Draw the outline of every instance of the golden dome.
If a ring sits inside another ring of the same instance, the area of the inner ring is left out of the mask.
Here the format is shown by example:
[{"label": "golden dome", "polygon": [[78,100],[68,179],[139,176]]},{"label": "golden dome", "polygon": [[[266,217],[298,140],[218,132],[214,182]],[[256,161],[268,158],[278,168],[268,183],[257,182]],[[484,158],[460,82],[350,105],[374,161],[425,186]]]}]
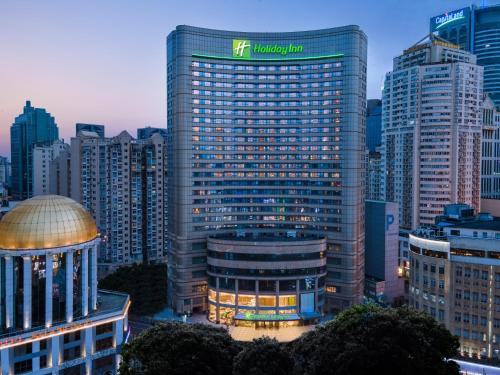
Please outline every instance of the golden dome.
[{"label": "golden dome", "polygon": [[56,195],[42,195],[23,201],[17,205],[0,220],[0,249],[40,249],[60,247],[83,243],[94,239],[97,235],[97,229],[94,221],[90,214],[79,204],[70,198]]}]

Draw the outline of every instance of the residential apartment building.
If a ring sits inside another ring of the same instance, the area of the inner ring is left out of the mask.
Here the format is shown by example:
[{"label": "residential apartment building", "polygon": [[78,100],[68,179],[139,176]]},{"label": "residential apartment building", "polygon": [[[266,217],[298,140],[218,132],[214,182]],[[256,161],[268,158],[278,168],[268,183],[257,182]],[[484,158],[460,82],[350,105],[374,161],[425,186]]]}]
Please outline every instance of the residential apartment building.
[{"label": "residential apartment building", "polygon": [[483,94],[483,68],[477,64],[475,56],[430,34],[429,39],[416,44],[394,59],[393,71],[386,74],[383,93],[382,138],[383,169],[385,173],[382,189],[385,200],[399,203],[400,224],[403,228],[412,229],[433,223],[435,217],[441,213],[445,205],[457,202],[470,204],[477,211],[480,207],[480,174],[481,144],[481,110]]},{"label": "residential apartment building", "polygon": [[496,110],[493,101],[486,96],[483,107],[482,136],[481,174],[481,199],[491,199],[500,200],[500,112]]},{"label": "residential apartment building", "polygon": [[62,140],[56,140],[54,143],[50,144],[35,145],[33,149],[33,174],[32,172],[33,180],[33,196],[49,194],[50,192],[50,166],[52,161],[60,155],[64,151],[69,151],[69,145]]},{"label": "residential apartment building", "polygon": [[366,200],[379,200],[383,199],[382,194],[382,179],[384,178],[384,174],[382,168],[381,152],[379,152],[380,148],[377,148],[377,151],[367,151],[366,156]]},{"label": "residential apartment building", "polygon": [[166,261],[166,248],[167,210],[165,210],[166,188],[166,140],[157,133],[147,140],[135,140],[125,131],[112,138],[100,138],[97,133],[82,131],[78,136],[71,139],[71,197],[82,204],[93,215],[103,239],[100,250],[100,263],[104,269],[108,265],[130,264],[134,262],[145,262],[152,263]]}]

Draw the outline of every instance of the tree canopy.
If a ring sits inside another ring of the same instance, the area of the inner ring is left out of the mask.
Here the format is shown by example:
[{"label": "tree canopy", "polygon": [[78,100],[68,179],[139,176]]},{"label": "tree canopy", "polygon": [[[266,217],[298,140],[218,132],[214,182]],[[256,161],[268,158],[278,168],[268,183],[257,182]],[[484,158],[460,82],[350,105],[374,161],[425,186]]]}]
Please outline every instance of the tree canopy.
[{"label": "tree canopy", "polygon": [[142,374],[147,375],[160,374],[179,375],[183,374],[218,375],[228,375],[232,374],[233,359],[240,350],[239,344],[234,341],[225,329],[202,324],[186,324],[178,322],[167,322],[158,324],[140,334],[130,343],[123,346],[122,354],[123,358],[119,374],[130,375]]},{"label": "tree canopy", "polygon": [[324,375],[371,374],[434,374],[438,375],[459,374],[458,365],[448,358],[456,357],[459,344],[457,338],[429,315],[405,307],[397,308],[386,308],[371,304],[353,306],[341,313],[333,320],[302,336],[293,342],[284,344],[268,338],[262,338],[249,343],[236,343],[224,329],[203,324],[163,323],[143,332],[123,347],[123,361],[120,368],[121,374],[133,375],[140,374],[223,374],[245,375],[288,374]]},{"label": "tree canopy", "polygon": [[132,302],[130,313],[140,315],[151,315],[161,310],[165,307],[167,294],[167,266],[164,264],[155,265],[139,264],[141,265],[134,264],[130,266],[120,267],[113,273],[104,278],[99,281],[99,288],[124,292],[129,294]]},{"label": "tree canopy", "polygon": [[289,352],[285,346],[274,339],[263,337],[243,346],[243,350],[234,358],[233,375],[291,375],[293,368],[293,360]]},{"label": "tree canopy", "polygon": [[396,308],[384,308],[371,303],[352,307],[343,312],[335,319],[302,336],[292,345],[292,355],[296,361],[295,373],[314,375],[333,374],[339,375],[355,374],[458,374],[458,365],[454,362],[446,359],[456,356],[459,345],[458,339],[434,319],[426,314],[406,307]]}]

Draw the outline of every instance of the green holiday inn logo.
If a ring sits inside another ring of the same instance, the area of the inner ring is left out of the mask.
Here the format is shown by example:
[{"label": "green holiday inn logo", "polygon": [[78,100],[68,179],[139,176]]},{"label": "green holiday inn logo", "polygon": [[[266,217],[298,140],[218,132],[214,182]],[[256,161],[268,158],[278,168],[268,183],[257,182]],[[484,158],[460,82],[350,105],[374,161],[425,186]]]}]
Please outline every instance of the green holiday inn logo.
[{"label": "green holiday inn logo", "polygon": [[242,58],[250,58],[250,42],[249,40],[245,40],[233,39],[233,57]]},{"label": "green holiday inn logo", "polygon": [[257,43],[253,44],[248,40],[233,39],[233,52],[232,56],[235,58],[246,59],[250,59],[252,51],[254,55],[259,54],[278,54],[284,56],[290,53],[298,53],[303,52],[303,44],[295,45],[291,43],[287,45],[280,45],[276,44],[270,45],[265,45]]}]

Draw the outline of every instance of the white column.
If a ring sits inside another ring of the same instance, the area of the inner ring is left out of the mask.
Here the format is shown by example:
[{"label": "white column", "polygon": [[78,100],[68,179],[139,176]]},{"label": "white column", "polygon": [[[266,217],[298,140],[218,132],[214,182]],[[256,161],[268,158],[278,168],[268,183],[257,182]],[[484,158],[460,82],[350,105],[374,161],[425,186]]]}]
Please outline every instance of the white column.
[{"label": "white column", "polygon": [[[114,347],[116,348],[123,343],[123,320],[119,319],[121,320],[117,320],[114,324]],[[117,354],[119,355],[116,355],[116,359],[115,368],[118,369],[120,365],[121,361],[121,355]]]},{"label": "white column", "polygon": [[118,319],[120,320],[115,321],[114,326],[114,346],[116,347],[122,344],[123,340],[123,328],[124,328],[122,319]]},{"label": "white column", "polygon": [[82,312],[83,316],[88,316],[88,297],[89,293],[88,282],[88,248],[84,248],[82,251],[82,262],[81,266],[82,274],[82,281],[81,279],[82,286],[82,290],[78,292],[82,294]]},{"label": "white column", "polygon": [[13,313],[14,305],[14,290],[13,277],[14,279],[13,270],[13,256],[5,256],[5,265],[6,273],[5,277],[6,291],[6,299],[5,303],[6,307],[6,328],[12,328],[14,323],[14,311]]},{"label": "white column", "polygon": [[32,293],[32,275],[31,271],[32,265],[31,256],[23,256],[23,328],[27,329],[31,328],[32,304],[31,305]]},{"label": "white column", "polygon": [[97,308],[97,244],[92,247],[91,252],[91,283],[92,299],[91,303],[93,311]]},{"label": "white column", "polygon": [[69,250],[66,254],[66,318],[67,322],[73,322],[73,252]]},{"label": "white column", "polygon": [[[35,374],[40,368],[40,357],[38,356],[36,357],[34,357],[32,361],[32,370]],[[40,350],[40,341],[34,341],[32,344],[32,352],[34,353],[38,353]]]},{"label": "white column", "polygon": [[94,341],[93,329],[91,326],[90,328],[86,328],[84,331],[85,339],[85,356],[86,360],[85,363],[86,371],[86,375],[91,375],[92,373],[92,359],[91,357],[94,352],[94,344],[93,339]]},{"label": "white column", "polygon": [[46,327],[50,327],[52,325],[53,307],[53,259],[52,254],[46,254],[46,277],[45,294],[46,292],[45,299],[45,323]]},{"label": "white column", "polygon": [[11,364],[10,357],[9,348],[5,349],[0,350],[1,368],[1,374],[4,375],[11,375],[12,372],[10,370]]},{"label": "white column", "polygon": [[53,368],[58,366],[59,365],[60,353],[60,338],[63,336],[56,336],[51,339],[51,359],[52,363],[51,365]]}]

